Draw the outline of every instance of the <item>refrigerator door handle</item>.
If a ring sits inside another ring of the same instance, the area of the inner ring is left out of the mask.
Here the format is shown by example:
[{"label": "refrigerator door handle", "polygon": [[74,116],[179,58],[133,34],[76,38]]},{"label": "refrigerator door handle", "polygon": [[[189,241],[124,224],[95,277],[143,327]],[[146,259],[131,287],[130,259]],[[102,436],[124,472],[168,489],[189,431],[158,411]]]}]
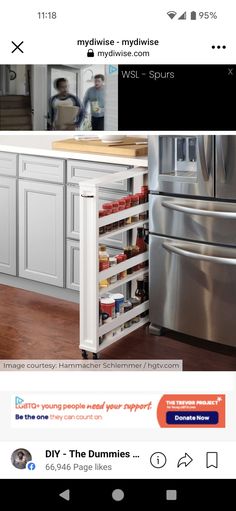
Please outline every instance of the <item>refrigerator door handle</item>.
[{"label": "refrigerator door handle", "polygon": [[227,178],[227,165],[228,145],[228,136],[216,136],[216,145],[218,161],[218,166],[221,170],[223,175],[224,182],[226,182]]},{"label": "refrigerator door handle", "polygon": [[164,242],[162,245],[164,249],[175,254],[189,258],[191,258],[197,260],[210,262],[225,265],[235,265],[236,267],[236,258],[228,258],[216,256],[212,256],[193,252],[175,246],[175,245]]},{"label": "refrigerator door handle", "polygon": [[[210,136],[206,136],[200,135],[202,136],[198,136],[198,142],[199,154],[201,166],[202,173],[205,181],[208,181],[210,176],[210,171],[208,161],[208,152],[212,153],[211,152],[212,137]],[[207,139],[207,143],[209,143],[210,147],[209,152],[205,144],[205,139]]]},{"label": "refrigerator door handle", "polygon": [[184,213],[195,215],[208,216],[216,218],[236,219],[236,212],[228,211],[220,211],[208,210],[196,208],[194,208],[182,205],[175,202],[167,201],[163,201],[162,206],[172,210]]}]

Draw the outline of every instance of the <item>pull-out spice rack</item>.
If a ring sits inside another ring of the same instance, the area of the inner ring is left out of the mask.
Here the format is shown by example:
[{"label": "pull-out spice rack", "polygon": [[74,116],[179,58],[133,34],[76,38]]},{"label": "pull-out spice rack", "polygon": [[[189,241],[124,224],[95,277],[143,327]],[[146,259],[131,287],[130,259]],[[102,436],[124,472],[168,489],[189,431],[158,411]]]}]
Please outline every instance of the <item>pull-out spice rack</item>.
[{"label": "pull-out spice rack", "polygon": [[[101,177],[81,182],[80,187],[80,346],[83,358],[87,358],[90,351],[95,359],[101,351],[140,327],[149,321],[148,313],[149,305],[148,300],[119,315],[106,324],[99,325],[99,300],[100,296],[121,287],[125,288],[128,294],[134,293],[136,280],[148,274],[147,262],[149,258],[148,250],[104,270],[99,272],[99,246],[104,240],[117,233],[127,232],[130,240],[134,242],[136,238],[137,228],[148,225],[148,218],[140,219],[140,214],[148,211],[149,207],[148,202],[99,218],[99,188],[109,185],[118,181],[130,180],[130,190],[136,194],[147,181],[148,168],[136,167],[129,170],[108,174],[104,173]],[[137,221],[126,224],[108,233],[105,228],[105,233],[101,234],[102,228],[130,217],[136,217]],[[120,273],[125,271],[125,277],[117,280],[104,289],[99,287],[100,282]],[[134,322],[130,320],[139,317],[139,322]],[[126,270],[133,269],[131,274],[126,274]],[[109,332],[117,332],[114,334],[109,336]],[[124,329],[118,328],[128,324]]]}]

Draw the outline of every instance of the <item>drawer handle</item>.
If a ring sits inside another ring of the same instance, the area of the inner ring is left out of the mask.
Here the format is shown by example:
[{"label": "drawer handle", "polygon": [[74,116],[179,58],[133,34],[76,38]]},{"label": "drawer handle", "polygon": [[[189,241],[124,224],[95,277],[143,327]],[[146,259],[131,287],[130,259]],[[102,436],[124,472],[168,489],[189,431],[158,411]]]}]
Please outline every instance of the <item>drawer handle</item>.
[{"label": "drawer handle", "polygon": [[87,195],[81,194],[81,197],[86,198],[94,198],[94,195]]},{"label": "drawer handle", "polygon": [[167,208],[170,209],[181,212],[194,215],[207,216],[221,218],[236,219],[236,212],[228,211],[217,211],[194,208],[182,205],[169,201],[162,201],[162,206]]},{"label": "drawer handle", "polygon": [[167,243],[163,243],[162,245],[164,249],[170,252],[172,252],[178,255],[195,259],[203,261],[212,262],[220,264],[232,265],[236,265],[236,258],[230,258],[201,254],[193,252],[177,247],[174,245]]}]

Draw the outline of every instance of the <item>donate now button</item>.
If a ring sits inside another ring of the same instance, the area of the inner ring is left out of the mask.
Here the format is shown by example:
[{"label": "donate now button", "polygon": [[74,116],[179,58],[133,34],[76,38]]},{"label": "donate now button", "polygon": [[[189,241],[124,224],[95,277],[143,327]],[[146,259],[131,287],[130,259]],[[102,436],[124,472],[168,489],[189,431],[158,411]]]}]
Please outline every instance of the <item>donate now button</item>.
[{"label": "donate now button", "polygon": [[187,412],[182,411],[180,412],[166,412],[166,423],[172,425],[170,424],[179,425],[183,424],[185,425],[189,424],[190,425],[200,425],[205,424],[214,425],[218,424],[219,420],[219,416],[218,412],[191,412],[187,411]]}]

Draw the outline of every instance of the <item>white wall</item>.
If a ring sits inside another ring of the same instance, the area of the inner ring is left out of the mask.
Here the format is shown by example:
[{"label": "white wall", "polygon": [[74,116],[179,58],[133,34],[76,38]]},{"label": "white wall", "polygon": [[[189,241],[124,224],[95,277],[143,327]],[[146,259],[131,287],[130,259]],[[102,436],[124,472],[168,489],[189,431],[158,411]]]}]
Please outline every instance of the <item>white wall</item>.
[{"label": "white wall", "polygon": [[15,71],[17,76],[15,80],[10,80],[10,82],[9,93],[13,95],[26,95],[27,91],[27,85],[26,80],[27,82],[26,70],[26,66],[22,65],[14,65],[16,66],[11,66],[11,69]]},{"label": "white wall", "polygon": [[32,118],[33,124],[33,130],[40,131],[46,130],[47,124],[47,114],[48,110],[47,99],[47,65],[39,65],[31,67],[31,88],[32,104],[33,114]]},{"label": "white wall", "polygon": [[91,79],[92,75],[93,77],[97,74],[104,74],[105,76],[105,66],[103,65],[92,65],[90,66],[81,66],[80,77],[80,81],[79,94],[82,99],[83,99],[86,92],[88,88],[92,87],[94,84],[94,80],[87,82]]}]

